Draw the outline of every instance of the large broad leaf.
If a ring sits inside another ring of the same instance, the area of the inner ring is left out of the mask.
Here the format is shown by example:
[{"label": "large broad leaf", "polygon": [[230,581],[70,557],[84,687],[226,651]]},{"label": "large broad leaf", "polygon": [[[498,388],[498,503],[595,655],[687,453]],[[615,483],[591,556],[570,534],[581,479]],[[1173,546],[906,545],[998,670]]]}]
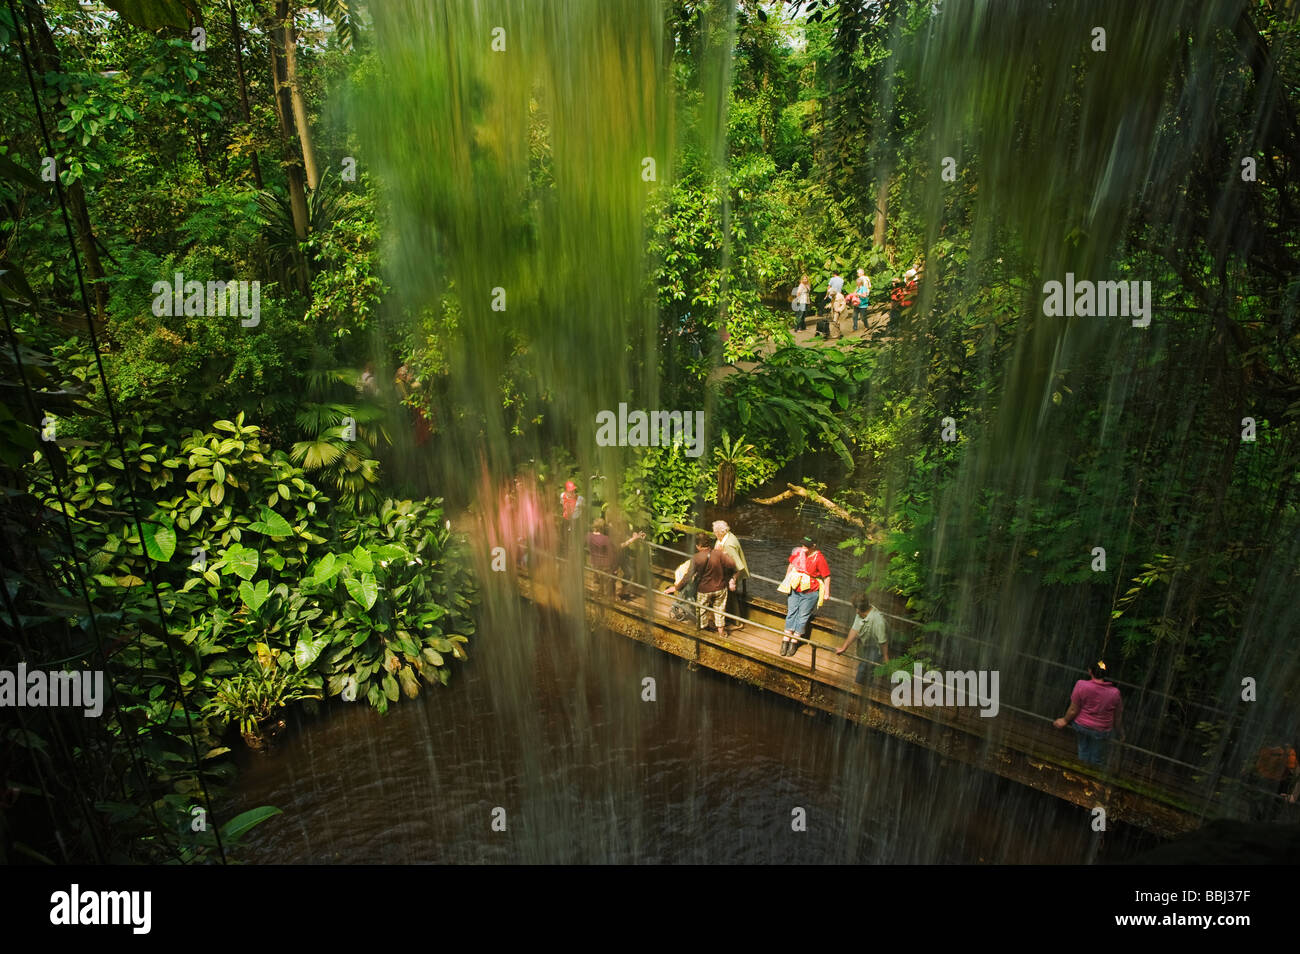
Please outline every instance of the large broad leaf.
[{"label": "large broad leaf", "polygon": [[300,637],[296,643],[293,656],[295,664],[298,669],[304,669],[312,665],[323,651],[330,646],[331,640],[329,636],[322,636],[311,640],[306,640]]},{"label": "large broad leaf", "polygon": [[389,562],[400,559],[406,559],[408,555],[407,551],[403,547],[391,544],[383,544],[372,549],[372,554],[381,560]]},{"label": "large broad leaf", "polygon": [[271,806],[262,806],[242,813],[231,819],[221,827],[221,834],[223,842],[227,844],[232,844],[254,827],[274,816],[282,814],[282,810]]},{"label": "large broad leaf", "polygon": [[365,547],[358,545],[351,551],[352,563],[356,569],[365,572],[373,571],[373,562],[370,553]]},{"label": "large broad leaf", "polygon": [[249,524],[247,530],[275,537],[285,537],[293,535],[293,529],[285,518],[267,507],[263,507],[261,512],[260,519]]},{"label": "large broad leaf", "polygon": [[116,11],[129,23],[139,28],[152,31],[164,27],[189,28],[186,6],[182,0],[104,0],[105,4]]},{"label": "large broad leaf", "polygon": [[259,563],[258,551],[235,544],[226,550],[224,558],[229,569],[244,580],[250,580],[256,574]]},{"label": "large broad leaf", "polygon": [[313,573],[313,579],[318,583],[326,582],[334,577],[341,570],[342,566],[336,559],[335,555],[331,553],[327,553],[317,564]]},{"label": "large broad leaf", "polygon": [[239,592],[244,602],[255,614],[270,596],[269,581],[261,580],[254,586],[246,581],[240,583]]},{"label": "large broad leaf", "polygon": [[160,563],[169,561],[174,553],[177,545],[177,538],[174,530],[170,525],[146,520],[142,525],[143,537],[146,551],[150,559]]},{"label": "large broad leaf", "polygon": [[349,593],[356,602],[368,610],[373,606],[377,599],[378,593],[378,585],[375,577],[369,573],[363,573],[360,579],[347,578],[344,582]]}]

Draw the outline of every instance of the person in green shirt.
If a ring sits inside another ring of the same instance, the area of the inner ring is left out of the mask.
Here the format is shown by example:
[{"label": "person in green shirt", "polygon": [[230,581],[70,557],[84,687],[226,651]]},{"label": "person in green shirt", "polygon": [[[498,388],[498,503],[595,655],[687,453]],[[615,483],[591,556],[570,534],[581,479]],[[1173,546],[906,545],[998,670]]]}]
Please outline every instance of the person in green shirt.
[{"label": "person in green shirt", "polygon": [[835,653],[841,656],[860,636],[863,641],[863,660],[859,665],[854,681],[860,685],[865,683],[872,668],[882,662],[886,664],[890,661],[887,632],[883,615],[873,599],[861,593],[855,600],[856,617],[844,643]]}]

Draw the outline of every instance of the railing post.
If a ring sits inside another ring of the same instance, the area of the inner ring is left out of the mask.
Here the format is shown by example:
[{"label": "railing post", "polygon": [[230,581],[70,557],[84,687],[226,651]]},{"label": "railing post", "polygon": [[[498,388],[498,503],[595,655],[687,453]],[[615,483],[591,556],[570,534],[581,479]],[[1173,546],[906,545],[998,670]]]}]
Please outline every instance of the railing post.
[{"label": "railing post", "polygon": [[811,667],[810,672],[815,673],[816,669],[816,655],[817,645],[810,640],[809,645],[811,649]]}]

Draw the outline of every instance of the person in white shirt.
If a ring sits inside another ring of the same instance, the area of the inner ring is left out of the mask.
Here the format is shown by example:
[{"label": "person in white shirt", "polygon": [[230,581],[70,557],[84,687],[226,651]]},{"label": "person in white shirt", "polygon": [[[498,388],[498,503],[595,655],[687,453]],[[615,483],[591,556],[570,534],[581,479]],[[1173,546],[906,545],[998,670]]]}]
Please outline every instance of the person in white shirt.
[{"label": "person in white shirt", "polygon": [[809,304],[810,292],[809,279],[807,275],[802,275],[799,284],[792,289],[791,296],[792,309],[798,318],[797,331],[806,330],[806,312]]},{"label": "person in white shirt", "polygon": [[743,550],[737,537],[724,520],[713,521],[712,528],[717,541],[713,548],[723,550],[732,560],[737,568],[735,576],[736,588],[729,598],[726,612],[741,619],[732,621],[734,629],[744,628],[748,613],[748,604],[747,581],[749,575]]}]

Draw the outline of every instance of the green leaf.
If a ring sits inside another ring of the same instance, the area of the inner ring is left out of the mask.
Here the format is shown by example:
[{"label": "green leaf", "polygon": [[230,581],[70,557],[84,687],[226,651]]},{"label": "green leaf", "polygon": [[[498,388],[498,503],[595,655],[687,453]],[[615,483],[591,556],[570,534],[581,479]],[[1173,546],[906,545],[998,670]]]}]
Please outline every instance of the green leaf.
[{"label": "green leaf", "polygon": [[254,586],[248,582],[241,582],[239,589],[241,597],[251,610],[256,613],[269,597],[270,593],[269,582],[265,580],[261,580]]},{"label": "green leaf", "polygon": [[231,819],[221,827],[221,834],[224,842],[233,843],[253,828],[272,817],[282,814],[282,810],[271,806],[262,806],[242,813]]},{"label": "green leaf", "polygon": [[305,640],[300,637],[296,643],[293,656],[295,664],[298,669],[304,669],[312,665],[323,651],[329,646],[331,641],[327,635],[310,640]]},{"label": "green leaf", "polygon": [[260,519],[249,524],[247,529],[251,531],[274,537],[287,537],[293,534],[292,527],[285,518],[267,507],[262,507]]},{"label": "green leaf", "polygon": [[373,548],[372,554],[381,560],[390,562],[394,560],[405,558],[408,554],[404,548],[393,544],[384,544]]},{"label": "green leaf", "polygon": [[336,559],[335,555],[331,553],[327,553],[317,564],[314,570],[313,579],[318,583],[323,583],[331,579],[340,572],[342,566]]},{"label": "green leaf", "polygon": [[382,681],[383,691],[387,698],[391,701],[397,701],[400,695],[398,684],[391,673],[385,675]]},{"label": "green leaf", "polygon": [[176,533],[169,523],[145,521],[142,525],[145,548],[149,558],[157,562],[164,563],[170,560],[175,551],[177,543]]},{"label": "green leaf", "polygon": [[236,544],[226,550],[223,558],[227,566],[237,575],[245,580],[250,580],[256,574],[259,563],[259,556],[256,550]]},{"label": "green leaf", "polygon": [[364,573],[359,580],[351,578],[345,580],[345,585],[352,598],[365,609],[369,610],[376,602],[378,595],[378,585],[375,577],[370,573]]},{"label": "green leaf", "polygon": [[180,0],[105,0],[105,4],[119,13],[126,22],[141,29],[152,31],[165,27],[174,27],[185,31],[189,26],[185,4]]},{"label": "green leaf", "polygon": [[353,566],[357,569],[366,572],[373,570],[373,562],[370,554],[368,550],[359,544],[351,553]]}]

